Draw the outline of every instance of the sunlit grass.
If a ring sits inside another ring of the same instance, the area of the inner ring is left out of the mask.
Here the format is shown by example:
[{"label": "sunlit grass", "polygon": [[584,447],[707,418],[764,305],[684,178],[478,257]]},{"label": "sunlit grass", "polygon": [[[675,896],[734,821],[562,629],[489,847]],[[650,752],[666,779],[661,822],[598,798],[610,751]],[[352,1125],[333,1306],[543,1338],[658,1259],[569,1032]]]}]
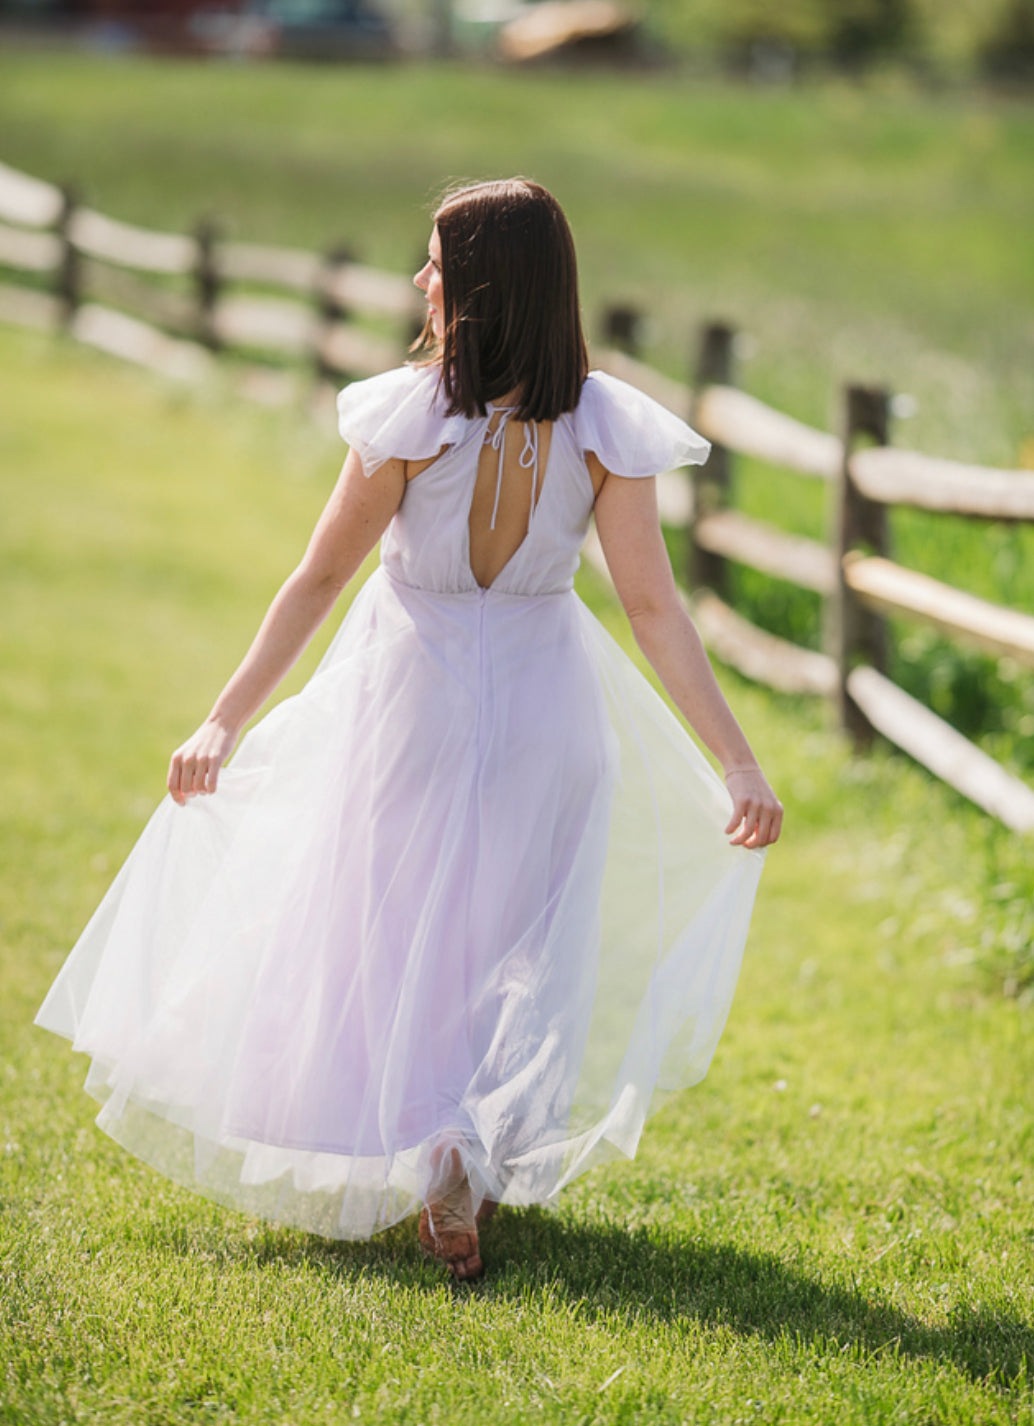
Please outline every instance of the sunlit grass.
[{"label": "sunlit grass", "polygon": [[[1034,1188],[1029,1093],[1034,1057],[1030,1004],[999,992],[1018,967],[1032,892],[1029,851],[898,756],[853,761],[816,704],[775,698],[724,673],[727,689],[788,809],[786,839],[770,854],[737,1001],[711,1074],[700,1088],[670,1100],[648,1130],[636,1161],[595,1171],[565,1194],[558,1213],[502,1211],[484,1241],[490,1271],[482,1288],[454,1293],[419,1256],[411,1223],[367,1244],[332,1244],[226,1213],[157,1178],[94,1130],[80,1061],[29,1022],[49,982],[160,794],[168,751],[201,716],[302,546],[340,460],[334,433],[208,395],[185,397],[99,356],[0,333],[5,409],[0,460],[0,761],[5,769],[0,824],[0,1420],[13,1426],[195,1426],[199,1422],[300,1426],[357,1419],[387,1423],[787,1423],[859,1426],[894,1420],[1030,1426]],[[579,587],[627,648],[622,617],[591,571]]]}]

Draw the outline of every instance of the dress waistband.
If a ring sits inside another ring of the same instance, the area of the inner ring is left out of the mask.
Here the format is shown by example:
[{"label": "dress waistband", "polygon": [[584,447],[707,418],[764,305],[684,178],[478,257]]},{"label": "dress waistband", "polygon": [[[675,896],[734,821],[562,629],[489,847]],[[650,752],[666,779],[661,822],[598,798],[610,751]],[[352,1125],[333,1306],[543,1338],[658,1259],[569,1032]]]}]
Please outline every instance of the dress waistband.
[{"label": "dress waistband", "polygon": [[474,584],[471,588],[447,590],[412,584],[390,569],[387,565],[381,564],[376,573],[383,573],[384,577],[400,590],[406,590],[433,600],[452,601],[456,600],[471,601],[485,600],[530,603],[538,601],[558,599],[573,593],[573,583],[560,589],[524,593],[497,589],[493,586],[484,587]]}]

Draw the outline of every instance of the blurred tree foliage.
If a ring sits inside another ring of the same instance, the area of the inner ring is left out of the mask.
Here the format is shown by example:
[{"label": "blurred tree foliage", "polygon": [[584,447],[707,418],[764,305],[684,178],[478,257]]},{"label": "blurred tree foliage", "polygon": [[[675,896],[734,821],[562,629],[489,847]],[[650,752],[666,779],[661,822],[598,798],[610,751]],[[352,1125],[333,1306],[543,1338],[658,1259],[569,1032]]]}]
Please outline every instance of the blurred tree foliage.
[{"label": "blurred tree foliage", "polygon": [[930,75],[948,77],[982,72],[991,76],[1029,81],[1034,75],[1034,0],[783,0],[776,6],[769,0],[644,0],[648,16],[658,36],[679,51],[764,78],[788,77],[801,67],[824,63],[855,71],[885,61],[902,61]]},{"label": "blurred tree foliage", "polygon": [[981,54],[983,67],[990,75],[1008,79],[1034,81],[1034,0],[1011,0],[997,28],[984,45]]}]

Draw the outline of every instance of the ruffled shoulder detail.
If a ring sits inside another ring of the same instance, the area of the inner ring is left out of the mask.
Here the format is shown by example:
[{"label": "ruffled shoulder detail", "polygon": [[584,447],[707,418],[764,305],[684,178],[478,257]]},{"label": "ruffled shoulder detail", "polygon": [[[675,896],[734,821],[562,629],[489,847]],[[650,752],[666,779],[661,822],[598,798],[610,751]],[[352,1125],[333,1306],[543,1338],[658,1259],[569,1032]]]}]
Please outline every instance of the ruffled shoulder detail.
[{"label": "ruffled shoulder detail", "polygon": [[436,368],[404,366],[376,376],[349,384],[337,396],[338,423],[341,436],[360,456],[364,472],[368,476],[389,459],[420,460],[436,455],[443,445],[455,443],[462,438],[467,424],[465,416],[446,416]]},{"label": "ruffled shoulder detail", "polygon": [[647,477],[684,464],[701,464],[708,458],[710,443],[664,407],[631,385],[600,371],[592,371],[585,380],[578,405],[573,414],[576,438],[583,451],[592,451],[608,471],[627,477]]}]

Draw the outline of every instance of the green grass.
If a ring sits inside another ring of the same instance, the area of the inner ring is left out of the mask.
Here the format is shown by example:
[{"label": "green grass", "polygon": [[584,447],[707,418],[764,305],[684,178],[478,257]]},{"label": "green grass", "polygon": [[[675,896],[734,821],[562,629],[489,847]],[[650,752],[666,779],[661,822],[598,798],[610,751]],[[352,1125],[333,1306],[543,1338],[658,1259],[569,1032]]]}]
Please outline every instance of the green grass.
[{"label": "green grass", "polygon": [[[769,859],[735,1013],[708,1081],[664,1107],[634,1164],[600,1170],[571,1188],[557,1214],[502,1212],[486,1242],[491,1274],[478,1291],[454,1295],[420,1259],[406,1224],[368,1245],[331,1245],[224,1213],[157,1179],[92,1130],[81,1064],[29,1023],[49,981],[161,793],[167,753],[204,712],[303,543],[337,469],[334,441],[283,414],[241,409],[214,392],[181,395],[88,354],[0,333],[6,419],[0,430],[0,866],[0,1145],[0,1422],[181,1426],[201,1421],[570,1422],[1033,1422],[1034,1153],[1029,1112],[1034,874],[1028,849],[895,755],[852,761],[817,705],[773,698],[724,674],[725,684],[789,810],[785,840]],[[639,299],[652,315],[651,352],[679,373],[694,322],[714,314],[738,320],[757,344],[741,375],[748,389],[819,425],[832,418],[840,379],[880,379],[918,398],[919,412],[898,439],[940,453],[1010,465],[1032,435],[1031,273],[1022,241],[1034,206],[1032,111],[983,99],[834,85],[776,93],[649,79],[434,70],[241,69],[17,55],[0,59],[0,123],[6,160],[53,179],[76,177],[97,207],[128,220],[180,229],[212,210],[239,236],[315,245],[347,237],[369,261],[406,270],[425,239],[427,201],[445,177],[526,169],[556,189],[577,228],[590,317],[604,299]],[[993,597],[1034,605],[1030,534],[908,519],[894,526],[900,557]],[[1034,706],[906,630],[930,701],[990,698],[1016,725],[991,734],[1015,760]],[[748,510],[822,535],[827,517],[815,488],[743,462],[738,497]],[[815,611],[760,585],[743,596],[807,636]],[[581,589],[615,633],[623,624],[590,573]]]},{"label": "green grass", "polygon": [[[648,1129],[636,1161],[596,1170],[565,1193],[557,1213],[502,1211],[485,1238],[489,1273],[479,1289],[453,1292],[419,1256],[411,1223],[366,1244],[333,1244],[224,1212],[159,1179],[95,1131],[80,1060],[29,1022],[52,976],[161,793],[167,751],[199,720],[301,547],[338,467],[334,435],[206,393],[184,396],[94,355],[39,339],[0,333],[6,416],[0,438],[0,760],[5,768],[0,817],[0,1421],[6,1426],[193,1426],[200,1421],[299,1426],[354,1420],[394,1423],[838,1423],[1034,1423],[1034,1143],[1028,1101],[1034,1058],[1030,997],[1018,992],[1034,891],[1029,850],[897,756],[853,761],[816,704],[775,698],[723,674],[729,693],[788,809],[785,839],[769,856],[737,1002],[711,1074],[699,1089],[672,1098]],[[581,592],[628,646],[628,634],[598,578],[585,574]]]}]

